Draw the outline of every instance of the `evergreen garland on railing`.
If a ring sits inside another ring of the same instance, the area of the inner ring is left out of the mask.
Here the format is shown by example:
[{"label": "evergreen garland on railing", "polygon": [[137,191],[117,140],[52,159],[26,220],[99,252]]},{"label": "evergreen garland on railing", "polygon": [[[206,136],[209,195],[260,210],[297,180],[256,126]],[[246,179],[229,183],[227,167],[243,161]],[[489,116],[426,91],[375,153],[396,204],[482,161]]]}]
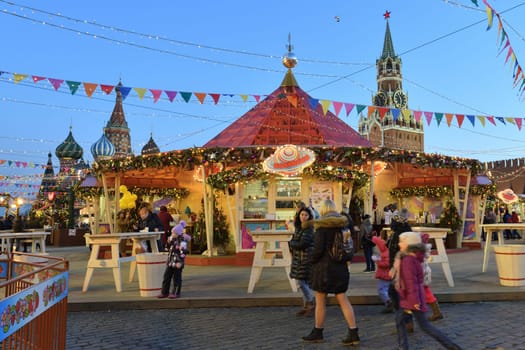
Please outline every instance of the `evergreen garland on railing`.
[{"label": "evergreen garland on railing", "polygon": [[[163,198],[168,197],[175,199],[179,199],[187,197],[189,194],[189,190],[185,188],[154,188],[132,187],[127,188],[131,193],[135,194],[140,197],[146,197],[155,196]],[[96,198],[101,196],[105,193],[102,187],[79,187],[75,189],[75,194],[77,197],[85,200],[89,198]],[[112,194],[114,189],[109,189]]]},{"label": "evergreen garland on railing", "polygon": [[[228,166],[234,164],[259,163],[275,151],[276,147],[258,147],[222,148],[192,148],[156,154],[98,161],[93,164],[93,168],[97,173],[104,172],[123,172],[131,170],[149,168],[159,168],[168,166],[183,167],[189,168],[211,162],[220,162]],[[427,154],[415,151],[353,147],[317,147],[310,147],[316,154],[316,159],[335,165],[351,166],[356,168],[368,161],[379,160],[386,162],[399,162],[411,164],[415,166],[424,167],[461,169],[470,169],[473,175],[481,172],[483,166],[478,160],[434,154]]]},{"label": "evergreen garland on railing", "polygon": [[[453,190],[452,186],[412,186],[414,187],[398,188],[392,189],[389,193],[392,198],[396,198],[398,199],[412,197],[429,197],[434,198],[453,197]],[[493,185],[472,185],[470,188],[470,195],[493,195],[496,191],[496,185],[492,184]],[[463,190],[460,190],[460,194],[464,192]]]}]

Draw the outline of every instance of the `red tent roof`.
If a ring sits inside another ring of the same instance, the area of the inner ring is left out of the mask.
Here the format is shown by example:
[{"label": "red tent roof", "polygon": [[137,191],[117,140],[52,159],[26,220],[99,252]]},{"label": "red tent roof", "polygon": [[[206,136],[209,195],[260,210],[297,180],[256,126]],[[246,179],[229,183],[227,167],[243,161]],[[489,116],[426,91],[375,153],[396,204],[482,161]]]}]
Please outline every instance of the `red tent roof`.
[{"label": "red tent roof", "polygon": [[289,69],[280,87],[204,145],[205,148],[214,147],[278,146],[288,144],[307,146],[315,146],[324,145],[354,147],[352,146],[372,147],[371,143],[330,111],[324,114],[321,105],[316,102],[314,110],[311,105],[311,97],[299,87],[290,69]]}]

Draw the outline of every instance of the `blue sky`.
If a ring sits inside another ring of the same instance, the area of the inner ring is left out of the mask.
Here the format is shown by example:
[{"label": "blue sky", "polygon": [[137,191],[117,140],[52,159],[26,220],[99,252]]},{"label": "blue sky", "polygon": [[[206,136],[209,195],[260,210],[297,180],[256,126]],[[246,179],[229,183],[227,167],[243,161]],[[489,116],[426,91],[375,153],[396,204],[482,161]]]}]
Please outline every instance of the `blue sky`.
[{"label": "blue sky", "polygon": [[[234,98],[223,96],[216,106],[208,96],[202,105],[193,96],[188,104],[178,96],[170,103],[165,95],[155,104],[149,92],[141,100],[133,90],[123,103],[131,134],[133,151],[137,155],[152,133],[161,151],[200,146],[255,105],[252,96],[245,103],[238,95],[267,95],[278,87],[285,73],[280,59],[285,52],[289,32],[299,64],[293,71],[300,86],[314,98],[368,105],[376,88],[375,62],[381,53],[385,29],[384,11],[391,11],[390,25],[395,49],[403,61],[403,89],[409,93],[409,108],[444,113],[524,117],[524,104],[513,85],[511,65],[505,62],[505,54],[498,55],[497,26],[486,32],[486,16],[482,2],[477,9],[470,0],[384,1],[377,0],[279,1],[250,2],[233,0],[202,2],[161,1],[157,2],[103,1],[75,2],[60,0],[49,2],[19,0],[8,2],[0,0],[0,29],[3,34],[0,70],[10,73],[0,75],[0,113],[3,123],[0,133],[0,159],[46,164],[48,152],[52,152],[54,165],[59,165],[54,152],[72,127],[74,137],[84,149],[84,160],[93,162],[89,147],[100,137],[114,106],[115,94],[107,95],[98,89],[89,99],[81,86],[75,96],[68,92],[65,84],[56,92],[46,80],[34,84],[30,77],[17,84],[13,83],[11,72],[74,81],[114,85],[121,79],[124,86],[175,91],[234,94]],[[488,161],[523,157],[524,133],[514,125],[472,125],[466,120],[460,129],[456,123],[425,126],[425,151]],[[524,1],[488,0],[494,9],[500,13],[518,61],[525,56],[523,15],[525,11]],[[0,165],[0,174],[29,175],[43,171],[9,167]],[[354,110],[348,117],[343,113],[339,116],[352,127],[357,128],[358,117]]]}]

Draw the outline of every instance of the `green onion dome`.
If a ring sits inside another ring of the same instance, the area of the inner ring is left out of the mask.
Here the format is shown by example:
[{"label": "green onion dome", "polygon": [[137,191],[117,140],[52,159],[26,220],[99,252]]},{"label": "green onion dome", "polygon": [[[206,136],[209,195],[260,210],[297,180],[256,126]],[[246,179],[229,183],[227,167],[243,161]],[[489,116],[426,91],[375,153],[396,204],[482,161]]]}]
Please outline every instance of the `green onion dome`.
[{"label": "green onion dome", "polygon": [[81,146],[77,143],[73,137],[71,127],[70,131],[65,141],[56,148],[55,155],[60,159],[78,159],[82,158],[83,154],[83,150]]}]

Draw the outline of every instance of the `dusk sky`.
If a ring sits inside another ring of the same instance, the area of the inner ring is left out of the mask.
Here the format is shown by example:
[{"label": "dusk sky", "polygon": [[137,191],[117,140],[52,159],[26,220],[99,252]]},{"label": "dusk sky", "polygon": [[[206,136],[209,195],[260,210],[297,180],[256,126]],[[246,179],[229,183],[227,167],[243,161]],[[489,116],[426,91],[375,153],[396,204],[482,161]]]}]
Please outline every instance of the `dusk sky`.
[{"label": "dusk sky", "polygon": [[[102,1],[76,2],[62,0],[50,1],[0,1],[0,28],[3,34],[0,68],[0,111],[3,122],[0,135],[0,176],[28,176],[17,183],[40,183],[29,176],[43,173],[43,168],[23,168],[12,161],[46,164],[48,152],[52,152],[54,165],[59,166],[54,150],[66,137],[71,126],[76,141],[84,148],[84,160],[92,164],[91,145],[100,138],[115,103],[115,93],[106,94],[99,86],[121,84],[132,89],[123,104],[131,135],[133,153],[138,155],[151,134],[162,151],[201,146],[256,104],[256,96],[263,98],[279,86],[286,71],[281,62],[290,34],[294,52],[300,62],[293,71],[300,86],[315,99],[371,106],[371,98],[377,89],[375,62],[382,50],[386,23],[383,13],[391,11],[389,22],[396,53],[402,58],[403,88],[408,94],[409,109],[447,114],[513,118],[525,118],[524,102],[518,86],[514,86],[513,65],[506,57],[510,47],[517,62],[525,58],[524,20],[525,2],[494,0],[487,1],[500,16],[509,44],[501,53],[497,17],[488,32],[485,5],[479,0],[479,8],[470,0],[387,1],[383,0],[273,1],[256,2],[231,0],[203,2],[160,1],[156,2]],[[425,126],[425,152],[490,161],[523,157],[525,131],[508,121],[473,125],[466,118],[460,128],[455,118],[449,127],[444,119],[438,127],[435,120]],[[355,109],[348,116],[343,110],[338,116],[356,130],[359,117]],[[97,84],[90,98],[83,83]],[[1,183],[0,192],[13,191],[13,184]],[[66,81],[81,83],[74,95]],[[171,103],[165,91],[178,92]],[[205,99],[201,104],[194,93],[205,93]],[[180,92],[192,92],[187,103]],[[161,92],[158,101],[151,90]],[[210,94],[219,94],[217,104]],[[54,88],[52,81],[63,83]]]}]

